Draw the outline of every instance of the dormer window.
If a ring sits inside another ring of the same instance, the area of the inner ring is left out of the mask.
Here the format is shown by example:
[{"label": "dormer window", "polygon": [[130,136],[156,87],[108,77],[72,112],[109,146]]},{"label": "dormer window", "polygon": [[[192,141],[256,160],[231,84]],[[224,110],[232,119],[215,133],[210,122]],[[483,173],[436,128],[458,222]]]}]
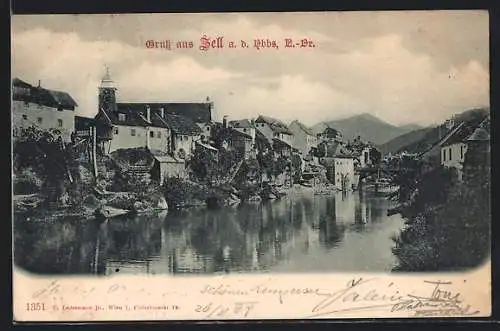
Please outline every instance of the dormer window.
[{"label": "dormer window", "polygon": [[118,114],[118,117],[119,121],[125,121],[126,119],[126,115],[124,114]]}]

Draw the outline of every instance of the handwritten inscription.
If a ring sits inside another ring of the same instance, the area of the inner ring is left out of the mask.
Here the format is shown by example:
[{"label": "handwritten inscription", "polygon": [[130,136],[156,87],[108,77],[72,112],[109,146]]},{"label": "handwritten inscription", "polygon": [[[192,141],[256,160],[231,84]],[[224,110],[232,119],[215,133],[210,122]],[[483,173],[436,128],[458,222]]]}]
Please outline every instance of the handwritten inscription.
[{"label": "handwritten inscription", "polygon": [[479,311],[473,311],[469,305],[464,305],[464,300],[461,294],[449,290],[443,289],[444,286],[453,284],[451,282],[431,281],[426,281],[426,283],[434,286],[432,293],[429,295],[418,296],[409,294],[406,300],[403,300],[397,303],[392,307],[391,311],[413,311],[416,316],[468,316],[477,314]]},{"label": "handwritten inscription", "polygon": [[259,302],[252,301],[254,302],[245,301],[240,302],[236,302],[228,304],[214,304],[213,302],[203,305],[197,305],[195,309],[195,313],[202,313],[206,314],[205,318],[217,318],[244,317],[248,317],[250,313]]},{"label": "handwritten inscription", "polygon": [[424,284],[435,286],[430,288],[428,294],[424,293],[419,295],[412,293],[406,293],[400,290],[394,282],[382,283],[375,278],[356,278],[349,281],[338,289],[331,291],[319,288],[309,287],[275,288],[263,284],[249,288],[234,288],[228,285],[205,285],[200,292],[203,295],[220,297],[229,296],[258,298],[263,297],[275,297],[279,304],[284,304],[286,300],[293,297],[295,301],[300,297],[306,296],[310,297],[313,304],[307,318],[312,318],[332,316],[347,312],[366,311],[370,310],[396,312],[406,311],[410,312],[415,316],[467,316],[479,314],[479,310],[473,310],[469,305],[464,305],[464,299],[461,293],[444,289],[443,286],[452,285],[452,282],[441,282],[425,281]]},{"label": "handwritten inscription", "polygon": [[[396,283],[375,278],[354,278],[343,284],[334,284],[330,289],[311,286],[281,287],[265,282],[255,285],[237,287],[221,282],[205,284],[196,292],[183,292],[164,290],[149,292],[143,287],[128,287],[117,282],[102,288],[97,286],[67,285],[63,286],[56,281],[51,282],[32,293],[31,302],[25,306],[31,311],[39,308],[65,311],[69,310],[94,311],[106,310],[118,313],[133,310],[167,310],[172,311],[180,309],[169,300],[180,295],[190,297],[196,302],[193,308],[195,314],[202,314],[201,318],[212,319],[248,318],[257,317],[254,313],[261,303],[284,305],[297,307],[297,301],[304,313],[297,317],[306,318],[332,317],[344,314],[371,311],[408,314],[415,317],[446,316],[470,316],[479,314],[479,311],[467,304],[465,296],[454,288],[453,283],[448,281],[426,281],[418,284],[418,290],[409,291],[400,289]],[[148,298],[159,304],[152,305],[148,304],[141,305],[136,302],[126,303],[111,303],[104,305],[79,305],[63,302],[65,293],[76,294],[81,300],[90,299],[98,293],[102,293],[111,298],[119,295],[131,298],[137,297]]]}]

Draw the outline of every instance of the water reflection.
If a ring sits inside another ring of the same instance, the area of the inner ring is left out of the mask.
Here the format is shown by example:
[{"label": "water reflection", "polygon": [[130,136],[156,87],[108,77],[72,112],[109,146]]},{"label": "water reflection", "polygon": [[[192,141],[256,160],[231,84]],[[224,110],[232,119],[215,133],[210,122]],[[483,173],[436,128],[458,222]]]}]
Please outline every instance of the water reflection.
[{"label": "water reflection", "polygon": [[275,272],[351,271],[360,270],[381,271],[390,269],[394,261],[391,251],[391,236],[401,228],[403,222],[397,215],[386,217],[388,202],[382,198],[366,195],[340,193],[334,196],[314,196],[311,192],[293,195],[278,201],[260,204],[248,204],[216,210],[195,210],[113,219],[107,223],[99,225],[89,220],[69,220],[50,224],[23,219],[21,215],[16,215],[15,238],[15,263],[32,272],[49,274],[72,273],[100,274],[123,273],[179,274],[192,273]]}]

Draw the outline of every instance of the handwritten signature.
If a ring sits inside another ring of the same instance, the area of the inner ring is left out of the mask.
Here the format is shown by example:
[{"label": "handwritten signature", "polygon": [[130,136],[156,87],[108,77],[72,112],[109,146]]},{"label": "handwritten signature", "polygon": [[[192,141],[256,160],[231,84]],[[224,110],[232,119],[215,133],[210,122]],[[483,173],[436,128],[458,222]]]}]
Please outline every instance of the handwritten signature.
[{"label": "handwritten signature", "polygon": [[[276,297],[279,303],[283,305],[287,298],[301,296],[312,296],[314,301],[311,313],[307,318],[324,317],[349,312],[387,309],[391,312],[397,312],[406,311],[411,312],[416,316],[469,316],[478,314],[479,310],[473,310],[469,305],[465,305],[462,294],[445,288],[453,283],[442,281],[424,281],[424,284],[429,285],[429,293],[416,294],[403,292],[392,282],[382,286],[375,278],[355,278],[350,280],[339,289],[332,291],[312,287],[272,288],[263,284],[247,289],[236,289],[226,285],[213,286],[208,284],[201,289],[201,294],[212,296],[233,296],[242,297],[249,296],[258,297],[267,296]],[[319,297],[319,301],[314,300]]]}]

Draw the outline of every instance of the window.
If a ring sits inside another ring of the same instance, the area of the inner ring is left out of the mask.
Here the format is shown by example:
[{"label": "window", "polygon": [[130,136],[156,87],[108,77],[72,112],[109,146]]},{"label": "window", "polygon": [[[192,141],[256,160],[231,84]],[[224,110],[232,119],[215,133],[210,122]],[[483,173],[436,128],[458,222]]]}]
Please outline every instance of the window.
[{"label": "window", "polygon": [[464,156],[463,153],[464,155],[463,150],[463,146],[460,147],[460,154],[461,152],[460,156],[461,154],[461,158],[462,160]]},{"label": "window", "polygon": [[206,129],[208,132],[210,130],[210,126],[207,126]]},{"label": "window", "polygon": [[157,134],[157,138],[161,138],[161,131],[158,131]]},{"label": "window", "polygon": [[453,159],[452,158],[452,150],[450,146],[449,151],[449,160]]},{"label": "window", "polygon": [[136,130],[135,129],[131,129],[131,136],[136,136]]},{"label": "window", "polygon": [[27,115],[22,115],[22,118],[25,120],[27,120]]},{"label": "window", "polygon": [[247,132],[247,129],[245,128],[242,130],[245,132]]},{"label": "window", "polygon": [[150,131],[149,134],[150,137],[153,138],[154,138],[154,131]]},{"label": "window", "polygon": [[118,114],[119,121],[125,121],[126,117],[125,114]]},{"label": "window", "polygon": [[58,105],[57,110],[59,111],[63,111],[64,110],[63,107],[64,106]]},{"label": "window", "polygon": [[119,127],[114,127],[114,134],[117,135],[119,133],[118,128]]},{"label": "window", "polygon": [[58,119],[58,127],[62,127],[63,125],[63,120],[62,119]]},{"label": "window", "polygon": [[446,161],[446,151],[447,150],[443,149],[442,158],[443,161]]},{"label": "window", "polygon": [[39,118],[38,116],[37,121],[40,125],[41,124],[43,120],[40,116]]},{"label": "window", "polygon": [[187,141],[188,139],[187,135],[186,137],[185,135],[183,138],[184,141]]}]

